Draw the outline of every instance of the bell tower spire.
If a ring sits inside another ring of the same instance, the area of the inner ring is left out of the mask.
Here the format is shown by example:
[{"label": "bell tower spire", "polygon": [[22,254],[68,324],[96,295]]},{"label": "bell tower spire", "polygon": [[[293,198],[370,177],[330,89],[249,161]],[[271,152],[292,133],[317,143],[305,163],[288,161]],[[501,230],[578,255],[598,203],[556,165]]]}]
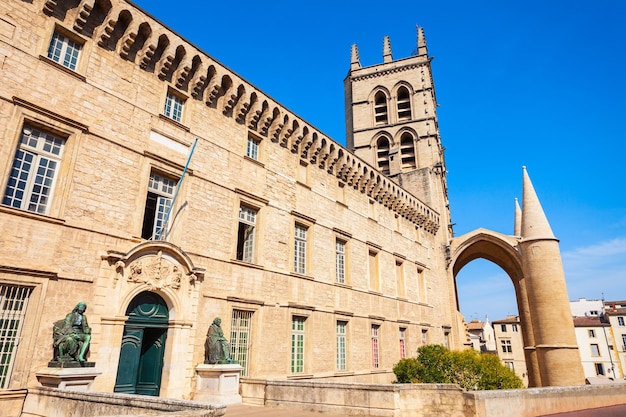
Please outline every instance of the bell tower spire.
[{"label": "bell tower spire", "polygon": [[389,36],[385,36],[383,42],[383,61],[386,63],[393,61],[391,46],[390,38]]},{"label": "bell tower spire", "polygon": [[427,56],[428,54],[427,46],[424,32],[424,28],[417,26],[416,25],[417,35],[417,55],[420,56]]},{"label": "bell tower spire", "polygon": [[355,44],[353,44],[351,50],[351,57],[350,70],[355,70],[361,68],[361,65],[359,55],[358,46]]}]

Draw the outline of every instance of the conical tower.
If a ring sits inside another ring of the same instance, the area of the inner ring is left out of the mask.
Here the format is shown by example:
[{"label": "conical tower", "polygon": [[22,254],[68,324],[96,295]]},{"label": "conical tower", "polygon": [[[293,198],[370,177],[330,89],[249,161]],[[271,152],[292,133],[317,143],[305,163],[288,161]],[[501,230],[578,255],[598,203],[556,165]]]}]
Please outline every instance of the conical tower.
[{"label": "conical tower", "polygon": [[413,56],[393,60],[391,41],[389,37],[383,39],[383,63],[362,67],[355,44],[352,49],[350,70],[344,81],[347,147],[382,173],[392,178],[403,187],[439,213],[442,220],[442,228],[451,234],[449,216],[445,162],[439,132],[436,111],[437,106],[431,69],[431,59],[428,55],[423,27],[417,27],[416,47]]},{"label": "conical tower", "polygon": [[532,322],[532,338],[534,346],[526,346],[525,350],[534,350],[533,356],[540,365],[540,386],[567,386],[584,384],[584,376],[577,345],[558,241],[555,237],[526,170],[524,166],[523,171],[523,191],[521,221],[521,239],[519,243],[522,259],[523,271],[523,280],[526,292],[527,306]]}]

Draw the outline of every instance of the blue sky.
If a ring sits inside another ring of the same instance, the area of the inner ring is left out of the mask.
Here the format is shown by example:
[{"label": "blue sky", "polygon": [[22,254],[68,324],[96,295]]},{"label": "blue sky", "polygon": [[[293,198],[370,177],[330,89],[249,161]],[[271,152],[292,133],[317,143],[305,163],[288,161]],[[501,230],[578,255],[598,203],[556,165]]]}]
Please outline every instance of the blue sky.
[{"label": "blue sky", "polygon": [[[483,1],[363,1],[358,3],[321,0],[315,2],[259,1],[214,2],[183,0],[174,3],[143,0],[134,2],[166,25],[340,143],[345,143],[343,80],[348,72],[351,44],[358,44],[362,66],[382,63],[382,40],[390,35],[394,59],[410,56],[415,48],[415,25],[424,26],[433,67],[442,142],[445,147],[452,216],[457,236],[481,227],[508,234],[513,232],[514,197],[521,197],[521,166],[526,166],[555,234],[559,238],[570,299],[626,299],[626,160],[626,2],[621,0]],[[461,309],[467,319],[499,319],[517,312],[512,284],[502,270],[486,261],[476,260],[464,268],[457,276]]]}]

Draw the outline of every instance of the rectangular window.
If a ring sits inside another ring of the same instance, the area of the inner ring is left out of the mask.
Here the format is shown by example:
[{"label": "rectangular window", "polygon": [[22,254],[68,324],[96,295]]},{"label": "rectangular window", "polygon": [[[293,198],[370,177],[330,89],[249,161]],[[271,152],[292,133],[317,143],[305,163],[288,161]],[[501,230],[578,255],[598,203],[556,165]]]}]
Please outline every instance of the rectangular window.
[{"label": "rectangular window", "polygon": [[152,172],[151,171],[148,187],[148,192],[144,214],[144,218],[141,238],[147,239],[160,240],[166,237],[170,225],[166,225],[166,221],[169,221],[168,217],[177,183],[177,180]]},{"label": "rectangular window", "polygon": [[169,118],[175,121],[180,123],[182,120],[182,116],[184,101],[183,99],[169,92],[168,91],[166,98],[164,108],[164,115]]},{"label": "rectangular window", "polygon": [[507,332],[507,328],[506,324],[502,324],[501,327],[501,331],[503,332]]},{"label": "rectangular window", "polygon": [[403,298],[405,297],[405,290],[404,269],[404,265],[402,261],[396,260],[396,277],[397,295],[398,297]]},{"label": "rectangular window", "polygon": [[597,344],[592,344],[590,345],[591,349],[591,355],[595,357],[596,357],[600,356],[599,347],[599,345]]},{"label": "rectangular window", "polygon": [[294,316],[292,319],[291,353],[291,373],[300,373],[304,372],[304,335],[305,317],[300,317]]},{"label": "rectangular window", "polygon": [[424,274],[424,270],[418,267],[417,271],[418,283],[417,281],[418,291],[418,301],[425,302],[427,302],[427,294],[425,278]]},{"label": "rectangular window", "polygon": [[424,346],[428,344],[428,330],[424,329],[422,329],[421,334],[421,340],[422,346]]},{"label": "rectangular window", "polygon": [[20,286],[8,285],[0,285],[0,389],[8,389],[13,366],[15,359],[28,304],[30,296],[32,292],[32,288]]},{"label": "rectangular window", "polygon": [[588,335],[590,338],[594,338],[596,337],[595,334],[595,330],[591,329],[588,330]]},{"label": "rectangular window", "polygon": [[379,331],[380,325],[371,325],[371,335],[372,357],[372,368],[379,368],[380,364],[379,345]]},{"label": "rectangular window", "polygon": [[601,363],[595,363],[594,366],[595,364],[596,375],[600,376],[604,376],[605,374],[604,365]]},{"label": "rectangular window", "polygon": [[450,349],[450,342],[449,337],[450,333],[447,331],[445,331],[444,334],[444,346],[446,349]]},{"label": "rectangular window", "polygon": [[618,325],[621,326],[625,326],[624,318],[623,316],[619,316],[617,317],[618,323]]},{"label": "rectangular window", "polygon": [[402,359],[406,358],[406,354],[405,337],[406,329],[404,328],[400,328],[399,331],[399,340],[400,354],[400,358]]},{"label": "rectangular window", "polygon": [[253,263],[254,261],[254,248],[255,238],[256,220],[258,211],[252,208],[242,205],[241,204],[239,211],[238,235],[236,259],[244,262]]},{"label": "rectangular window", "polygon": [[518,332],[518,328],[517,324],[512,324],[512,331],[514,332]]},{"label": "rectangular window", "polygon": [[369,253],[369,259],[368,263],[369,269],[370,284],[370,288],[375,291],[379,291],[380,289],[379,281],[378,260],[378,253],[370,250]]},{"label": "rectangular window", "polygon": [[308,229],[304,226],[296,223],[294,234],[294,272],[301,274],[306,274],[306,255],[307,233]]},{"label": "rectangular window", "polygon": [[238,310],[234,309],[232,314],[231,337],[230,341],[231,345],[231,358],[237,362],[243,368],[240,375],[245,376],[249,374],[248,364],[251,335],[251,322],[253,311]]},{"label": "rectangular window", "polygon": [[501,343],[502,352],[505,353],[512,353],[512,349],[511,340],[502,340]]},{"label": "rectangular window", "polygon": [[626,334],[622,334],[621,336],[622,340],[622,351],[626,351]]},{"label": "rectangular window", "polygon": [[343,321],[337,321],[336,334],[337,349],[336,366],[338,371],[345,371],[347,368],[346,362],[347,352],[347,341],[346,334],[347,322]]},{"label": "rectangular window", "polygon": [[514,371],[514,362],[510,361],[505,361],[505,366],[506,366],[512,371]]},{"label": "rectangular window", "polygon": [[57,32],[55,32],[52,37],[47,53],[47,57],[53,61],[63,66],[72,70],[76,70],[79,55],[82,48],[82,45],[71,40],[67,37]]},{"label": "rectangular window", "polygon": [[2,204],[16,208],[42,214],[47,214],[51,200],[65,142],[63,139],[28,125],[24,125],[21,136],[19,145],[14,158]]},{"label": "rectangular window", "polygon": [[260,140],[259,140],[254,137],[250,135],[248,137],[247,145],[246,156],[254,160],[258,160],[259,156],[259,150]]},{"label": "rectangular window", "polygon": [[346,271],[345,256],[346,242],[338,239],[336,239],[336,282],[341,284],[345,284],[346,280],[345,279]]}]

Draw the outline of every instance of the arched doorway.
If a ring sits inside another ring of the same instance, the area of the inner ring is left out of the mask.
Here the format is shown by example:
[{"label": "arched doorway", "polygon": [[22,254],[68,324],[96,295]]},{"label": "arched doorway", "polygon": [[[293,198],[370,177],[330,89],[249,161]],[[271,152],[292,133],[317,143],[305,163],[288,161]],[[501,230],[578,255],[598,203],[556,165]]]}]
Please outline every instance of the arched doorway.
[{"label": "arched doorway", "polygon": [[116,381],[114,391],[124,393],[158,396],[160,392],[163,361],[169,318],[168,308],[162,297],[153,292],[145,291],[136,296],[131,302],[126,311],[128,319],[124,326]]}]

